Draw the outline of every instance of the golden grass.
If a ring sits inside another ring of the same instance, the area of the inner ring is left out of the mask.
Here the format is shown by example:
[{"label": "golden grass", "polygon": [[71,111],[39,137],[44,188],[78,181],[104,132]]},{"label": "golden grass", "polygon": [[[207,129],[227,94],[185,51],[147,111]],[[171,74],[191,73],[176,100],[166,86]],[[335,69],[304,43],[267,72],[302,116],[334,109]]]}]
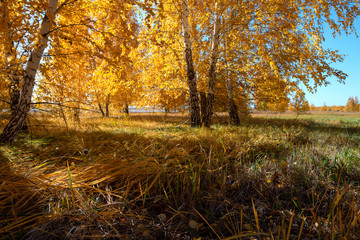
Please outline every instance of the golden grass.
[{"label": "golden grass", "polygon": [[[0,215],[4,216],[0,222],[0,235],[5,239],[128,239],[190,239],[194,238],[231,239],[304,239],[358,239],[360,219],[359,188],[360,131],[356,121],[340,122],[317,121],[298,118],[286,119],[259,117],[246,120],[239,128],[223,125],[227,120],[221,115],[215,117],[216,124],[210,129],[192,129],[188,124],[186,115],[137,114],[133,116],[106,119],[89,116],[79,124],[70,125],[67,131],[60,119],[45,119],[33,124],[30,135],[21,135],[13,145],[0,145],[0,176],[2,180],[0,187]],[[190,227],[189,221],[195,221],[196,227]]]}]

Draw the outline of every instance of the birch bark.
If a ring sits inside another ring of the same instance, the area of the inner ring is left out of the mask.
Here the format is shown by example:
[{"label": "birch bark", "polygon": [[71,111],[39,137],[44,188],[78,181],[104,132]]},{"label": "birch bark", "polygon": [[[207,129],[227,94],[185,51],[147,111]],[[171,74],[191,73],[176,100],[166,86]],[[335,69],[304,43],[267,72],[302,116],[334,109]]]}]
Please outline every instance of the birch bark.
[{"label": "birch bark", "polygon": [[216,66],[219,53],[219,49],[218,51],[220,40],[220,16],[221,14],[217,3],[215,3],[215,10],[214,29],[212,45],[211,50],[210,62],[208,79],[208,91],[206,94],[204,103],[206,104],[204,108],[204,113],[202,117],[203,122],[204,126],[209,127],[210,127],[212,114],[213,114],[213,109],[215,93],[216,71]]},{"label": "birch bark", "polygon": [[200,112],[199,99],[197,88],[196,76],[194,68],[192,53],[192,45],[190,37],[190,33],[188,19],[189,11],[187,1],[183,0],[181,4],[181,18],[183,30],[183,34],[185,49],[185,58],[187,69],[187,77],[189,90],[189,94],[191,122],[192,127],[200,126],[201,124]]},{"label": "birch bark", "polygon": [[23,126],[30,107],[31,100],[34,87],[35,83],[35,76],[41,60],[44,51],[47,46],[49,34],[50,33],[51,23],[55,17],[55,13],[58,5],[58,0],[48,0],[48,9],[42,21],[39,34],[38,40],[38,44],[34,48],[30,55],[25,68],[23,78],[23,85],[22,83],[19,99],[17,106],[17,114],[12,116],[12,117],[0,135],[0,142],[5,143],[10,143],[14,141],[14,140],[21,130]]}]

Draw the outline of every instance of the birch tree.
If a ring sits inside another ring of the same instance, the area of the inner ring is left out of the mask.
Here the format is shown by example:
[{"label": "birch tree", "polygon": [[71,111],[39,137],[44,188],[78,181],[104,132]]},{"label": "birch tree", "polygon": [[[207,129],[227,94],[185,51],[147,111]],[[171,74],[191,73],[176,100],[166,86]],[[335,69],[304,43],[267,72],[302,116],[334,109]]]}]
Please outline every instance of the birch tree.
[{"label": "birch tree", "polygon": [[[253,1],[221,1],[224,9],[214,8],[216,1],[163,1],[163,4],[174,4],[179,14],[182,26],[185,61],[186,65],[190,107],[192,125],[195,126],[193,118],[197,115],[199,105],[202,113],[202,121],[205,126],[210,126],[212,111],[212,106],[217,82],[217,68],[220,61],[222,69],[218,70],[226,73],[225,68],[231,81],[227,80],[229,102],[233,103],[231,90],[233,84],[240,85],[246,90],[245,95],[251,100],[268,101],[270,108],[284,108],[289,100],[287,96],[291,92],[300,92],[299,85],[304,84],[309,91],[313,91],[319,86],[328,84],[327,77],[336,76],[340,82],[344,81],[346,74],[339,70],[332,67],[331,63],[343,60],[343,56],[336,51],[323,49],[323,29],[327,24],[336,34],[354,32],[353,20],[359,15],[359,6],[357,1],[333,2],[303,1],[294,0],[290,1],[278,0],[267,1],[263,0]],[[237,108],[232,104],[228,104],[234,123],[239,124],[236,118]],[[165,18],[175,18],[168,12],[164,12]],[[196,103],[199,102],[198,93],[200,93],[200,104]]]},{"label": "birch tree", "polygon": [[[13,116],[5,127],[0,137],[0,142],[12,142],[23,125],[29,110],[35,83],[35,76],[39,69],[40,62],[42,62],[43,70],[52,71],[51,66],[55,57],[65,56],[69,59],[76,55],[82,57],[81,64],[92,54],[106,61],[111,65],[114,66],[128,60],[126,56],[134,46],[134,23],[130,20],[134,17],[128,14],[133,5],[137,4],[149,14],[152,10],[153,1],[139,2],[131,0],[125,1],[118,0],[114,1],[89,1],[67,0],[57,1],[53,0],[43,1],[27,0],[29,1],[12,1],[14,3],[11,13],[17,13],[23,20],[16,25],[21,29],[25,29],[29,30],[21,37],[25,43],[23,43],[26,60],[23,61],[24,70],[20,75],[21,81],[20,85],[21,89],[18,103],[16,107],[17,112]],[[66,61],[59,60],[54,66],[66,72]],[[2,31],[0,44],[3,46],[7,44],[5,36]],[[60,49],[64,46],[69,46],[75,52],[66,52],[66,49]],[[72,76],[61,80],[67,82],[76,77],[76,73]],[[11,25],[11,29],[6,32],[13,32],[15,25]],[[16,59],[23,59],[23,55],[17,55]],[[47,57],[42,58],[46,48]],[[2,26],[6,25],[4,21],[0,21]],[[19,4],[23,3],[25,7],[23,9]],[[89,79],[85,72],[86,77],[83,79]],[[1,7],[2,12],[6,8]],[[30,27],[24,27],[27,23]],[[48,41],[51,34],[51,42]],[[47,75],[43,72],[43,76]],[[29,52],[28,56],[25,54]]]},{"label": "birch tree", "polygon": [[0,135],[0,142],[12,142],[18,134],[23,126],[29,110],[33,91],[35,83],[35,76],[37,71],[44,51],[47,46],[48,41],[52,23],[54,22],[57,9],[58,5],[58,0],[49,0],[46,12],[41,22],[39,33],[36,38],[37,42],[34,46],[26,63],[26,66],[22,75],[22,84],[18,99],[18,102],[14,111],[17,111],[12,116],[10,120]]},{"label": "birch tree", "polygon": [[215,94],[216,72],[217,62],[219,53],[220,35],[220,21],[222,8],[221,10],[217,2],[215,2],[215,8],[214,29],[212,37],[212,42],[210,56],[210,60],[208,78],[208,91],[201,96],[205,99],[201,101],[205,106],[202,107],[203,111],[202,120],[205,127],[210,127],[212,114],[213,114],[213,109]]},{"label": "birch tree", "polygon": [[187,78],[189,90],[190,107],[191,121],[191,127],[201,126],[200,112],[199,99],[197,88],[196,75],[194,67],[192,52],[192,46],[189,27],[189,20],[188,22],[189,14],[189,10],[187,0],[183,0],[181,3],[181,21],[183,29],[183,34],[185,49],[185,58],[187,73]]}]

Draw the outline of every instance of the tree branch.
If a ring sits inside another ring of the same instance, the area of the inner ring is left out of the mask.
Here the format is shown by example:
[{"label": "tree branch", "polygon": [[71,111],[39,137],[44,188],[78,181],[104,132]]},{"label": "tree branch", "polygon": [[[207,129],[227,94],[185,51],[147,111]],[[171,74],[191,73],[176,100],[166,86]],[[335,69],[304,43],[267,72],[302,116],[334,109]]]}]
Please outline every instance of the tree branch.
[{"label": "tree branch", "polygon": [[77,109],[87,111],[99,113],[99,111],[90,109],[75,107],[64,105],[60,103],[46,102],[38,102],[34,103],[31,103],[31,105],[38,105],[45,104],[59,106],[71,109]]},{"label": "tree branch", "polygon": [[0,102],[2,102],[6,103],[10,105],[10,102],[0,98]]}]

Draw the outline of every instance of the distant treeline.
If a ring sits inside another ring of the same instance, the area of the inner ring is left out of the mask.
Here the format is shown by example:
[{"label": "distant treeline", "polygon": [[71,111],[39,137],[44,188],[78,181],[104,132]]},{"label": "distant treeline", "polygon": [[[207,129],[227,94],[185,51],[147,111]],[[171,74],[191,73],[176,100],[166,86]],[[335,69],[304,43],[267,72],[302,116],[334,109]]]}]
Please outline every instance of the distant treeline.
[{"label": "distant treeline", "polygon": [[325,103],[323,106],[319,107],[314,106],[314,104],[311,104],[310,107],[310,111],[329,111],[348,112],[359,112],[360,106],[359,101],[357,96],[355,97],[350,97],[347,102],[345,106],[327,106]]}]

